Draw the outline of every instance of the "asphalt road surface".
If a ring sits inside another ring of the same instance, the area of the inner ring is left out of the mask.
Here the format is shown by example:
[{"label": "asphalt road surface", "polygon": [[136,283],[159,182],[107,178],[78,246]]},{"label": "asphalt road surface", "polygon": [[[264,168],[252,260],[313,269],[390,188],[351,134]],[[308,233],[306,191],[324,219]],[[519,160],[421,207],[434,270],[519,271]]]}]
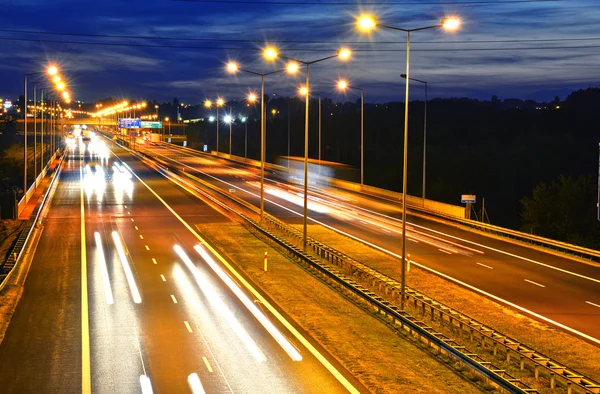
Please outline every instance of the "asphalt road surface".
[{"label": "asphalt road surface", "polygon": [[5,393],[150,393],[228,393],[311,393],[366,392],[364,388],[313,341],[287,329],[268,307],[256,308],[255,295],[230,280],[228,285],[221,277],[217,256],[205,247],[196,250],[201,243],[188,227],[198,223],[217,223],[229,220],[220,212],[185,192],[122,149],[111,146],[111,152],[97,145],[71,147],[47,215],[21,300],[0,348],[0,392]]},{"label": "asphalt road surface", "polygon": [[[409,215],[407,226],[407,250],[414,262],[499,301],[512,306],[540,319],[548,321],[595,343],[600,344],[600,268],[536,250],[487,237],[440,223]],[[364,241],[395,255],[401,255],[401,209],[399,203],[381,198],[312,184],[309,193],[309,218],[311,223],[319,223]],[[168,162],[226,190],[235,189],[235,195],[259,206],[259,171],[251,167],[168,144],[141,144],[139,150]],[[303,188],[266,172],[265,186],[265,211],[290,223],[302,223],[303,201]]]}]

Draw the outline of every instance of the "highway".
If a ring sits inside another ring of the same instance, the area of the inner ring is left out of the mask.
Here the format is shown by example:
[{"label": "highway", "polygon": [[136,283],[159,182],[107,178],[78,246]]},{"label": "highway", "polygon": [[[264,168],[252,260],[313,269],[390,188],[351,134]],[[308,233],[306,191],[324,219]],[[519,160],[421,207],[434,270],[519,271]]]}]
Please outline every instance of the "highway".
[{"label": "highway", "polygon": [[[498,301],[511,306],[600,345],[600,268],[551,254],[480,235],[416,216],[410,216],[407,225],[407,251],[416,264]],[[317,223],[348,235],[396,256],[401,254],[401,210],[399,204],[385,199],[312,184],[309,193],[309,223]],[[167,144],[142,144],[138,148],[144,153],[167,161],[173,166],[195,175],[225,190],[235,189],[235,195],[259,206],[259,170],[223,159]],[[266,173],[265,192],[265,211],[289,223],[302,223],[302,188]]]},{"label": "highway", "polygon": [[94,141],[89,145],[70,146],[51,205],[43,222],[43,230],[33,258],[23,295],[0,348],[0,386],[4,393],[42,392],[47,393],[204,393],[266,393],[316,393],[367,392],[364,388],[312,339],[304,337],[265,301],[261,310],[254,305],[255,295],[224,272],[218,255],[202,242],[201,237],[192,231],[194,223],[218,223],[229,220],[222,212],[190,195],[143,164],[125,150]]}]

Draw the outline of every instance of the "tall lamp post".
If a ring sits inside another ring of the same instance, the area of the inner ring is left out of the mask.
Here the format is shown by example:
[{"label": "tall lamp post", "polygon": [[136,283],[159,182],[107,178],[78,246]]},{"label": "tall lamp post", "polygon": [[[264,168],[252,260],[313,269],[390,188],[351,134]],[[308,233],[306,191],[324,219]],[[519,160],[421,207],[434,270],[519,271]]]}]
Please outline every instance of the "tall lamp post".
[{"label": "tall lamp post", "polygon": [[280,55],[275,48],[267,48],[265,51],[265,57],[268,59],[275,59],[279,57],[305,65],[305,85],[306,89],[305,100],[305,126],[304,161],[304,201],[303,224],[303,247],[305,251],[307,247],[307,205],[308,201],[307,197],[308,189],[308,151],[309,129],[309,100],[310,96],[309,77],[309,69],[310,65],[334,58],[338,57],[343,60],[346,60],[350,58],[351,52],[349,49],[340,49],[337,54],[312,61],[304,61],[289,57]]},{"label": "tall lamp post", "polygon": [[[423,144],[423,165],[422,188],[422,193],[423,205],[426,197],[426,157],[427,135],[427,104],[428,100],[427,95],[427,82],[425,81],[413,78],[410,78],[410,80],[417,82],[423,83],[425,86],[425,90],[424,113],[424,121]],[[406,79],[406,74],[401,74],[402,78]]]},{"label": "tall lamp post", "polygon": [[49,66],[47,70],[38,72],[30,73],[24,75],[24,185],[23,192],[25,198],[27,191],[27,132],[28,130],[27,125],[27,112],[28,100],[27,95],[28,91],[27,86],[28,78],[29,76],[38,75],[46,73],[50,75],[57,75],[58,71],[57,67],[53,66]]},{"label": "tall lamp post", "polygon": [[[219,107],[223,106],[225,102],[223,98],[219,97],[218,97],[214,104],[216,108],[216,150],[218,155],[219,149],[219,121],[220,123],[219,114]],[[213,102],[210,100],[205,100],[204,105],[206,108],[210,108],[213,106]]]},{"label": "tall lamp post", "polygon": [[361,172],[360,170],[361,187],[364,183],[364,89],[352,86],[349,85],[347,81],[342,79],[338,81],[337,86],[340,90],[344,91],[348,88],[358,90],[360,91],[361,99],[361,133],[360,131],[361,139],[361,161],[360,159],[361,165],[360,164]]},{"label": "tall lamp post", "polygon": [[231,158],[232,152],[232,125],[233,123],[232,110],[230,105],[230,112],[224,118],[224,122],[228,124],[229,124],[229,154]]},{"label": "tall lamp post", "polygon": [[[292,74],[297,72],[298,68],[295,63],[289,64],[286,68],[266,73],[260,73],[240,68],[236,62],[229,62],[226,67],[228,72],[233,74],[239,71],[261,77],[261,150],[260,157],[261,165],[260,210],[260,221],[263,222],[264,210],[264,176],[265,156],[266,128],[265,105],[264,101],[265,93],[264,80],[266,76],[286,71]],[[267,48],[264,53],[264,57],[269,60],[275,59],[277,56],[276,50],[272,48]],[[255,101],[257,97],[253,97]]]},{"label": "tall lamp post", "polygon": [[406,32],[407,36],[406,47],[405,105],[404,118],[404,136],[403,159],[403,178],[402,201],[402,258],[401,291],[402,295],[401,302],[401,309],[404,310],[405,303],[406,261],[406,206],[407,184],[407,166],[408,162],[407,158],[408,150],[408,116],[409,94],[410,66],[410,36],[412,32],[431,29],[442,28],[449,30],[455,30],[459,27],[460,23],[459,19],[452,17],[443,18],[440,24],[411,29],[407,29],[379,24],[372,16],[364,16],[358,17],[357,22],[359,30],[366,32],[372,31],[376,27]]}]

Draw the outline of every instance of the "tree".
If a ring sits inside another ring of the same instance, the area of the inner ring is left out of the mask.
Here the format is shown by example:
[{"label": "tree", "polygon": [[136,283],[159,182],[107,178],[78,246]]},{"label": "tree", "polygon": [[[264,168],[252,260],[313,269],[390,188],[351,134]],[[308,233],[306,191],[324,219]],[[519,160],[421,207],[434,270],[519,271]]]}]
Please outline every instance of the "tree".
[{"label": "tree", "polygon": [[15,143],[17,133],[16,126],[16,119],[12,118],[13,117],[9,117],[3,120],[2,135],[0,138],[0,151],[5,151],[9,147]]},{"label": "tree", "polygon": [[596,218],[597,186],[591,175],[582,175],[575,179],[570,176],[560,175],[558,179],[549,184],[542,182],[535,186],[531,197],[527,196],[520,200],[523,207],[522,218],[524,224],[531,227],[537,234],[554,239],[590,247],[597,247],[600,227]]}]

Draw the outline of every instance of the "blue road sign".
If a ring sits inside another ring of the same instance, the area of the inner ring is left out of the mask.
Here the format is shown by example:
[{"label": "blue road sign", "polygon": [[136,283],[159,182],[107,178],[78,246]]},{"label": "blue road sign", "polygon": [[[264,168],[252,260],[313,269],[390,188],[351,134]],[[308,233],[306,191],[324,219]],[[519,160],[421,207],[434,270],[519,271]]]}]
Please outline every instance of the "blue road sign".
[{"label": "blue road sign", "polygon": [[139,118],[119,118],[118,120],[118,124],[119,128],[126,129],[137,128],[141,128],[141,119]]}]

